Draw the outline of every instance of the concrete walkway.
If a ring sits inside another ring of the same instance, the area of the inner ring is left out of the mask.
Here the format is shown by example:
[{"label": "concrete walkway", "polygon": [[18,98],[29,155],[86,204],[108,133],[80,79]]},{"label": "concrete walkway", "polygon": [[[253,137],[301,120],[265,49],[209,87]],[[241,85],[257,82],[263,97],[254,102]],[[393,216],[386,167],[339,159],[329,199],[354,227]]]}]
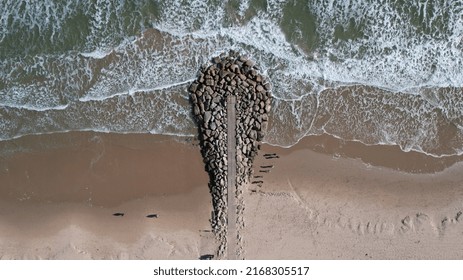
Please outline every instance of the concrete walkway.
[{"label": "concrete walkway", "polygon": [[237,242],[236,219],[236,205],[235,201],[236,187],[236,106],[236,97],[231,95],[227,96],[227,154],[228,170],[227,174],[228,196],[228,201],[227,210],[228,214],[227,235],[227,253],[229,261],[237,259],[237,253],[236,248]]}]

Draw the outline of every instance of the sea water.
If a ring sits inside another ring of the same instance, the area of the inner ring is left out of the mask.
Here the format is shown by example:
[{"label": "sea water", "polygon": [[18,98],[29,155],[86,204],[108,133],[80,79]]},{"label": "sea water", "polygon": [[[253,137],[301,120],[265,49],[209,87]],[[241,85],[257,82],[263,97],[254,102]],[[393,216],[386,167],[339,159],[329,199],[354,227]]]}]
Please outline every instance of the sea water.
[{"label": "sea water", "polygon": [[0,140],[8,140],[26,135],[71,131],[90,131],[184,135],[193,135],[197,133],[189,105],[187,87],[194,80],[199,68],[214,56],[231,49],[247,54],[256,61],[273,86],[274,105],[265,142],[285,147],[292,146],[305,136],[327,134],[341,139],[359,141],[369,145],[398,145],[405,151],[413,150],[438,157],[463,153],[463,0],[239,0],[220,1],[141,0],[135,1],[86,0],[60,1],[0,0]]}]

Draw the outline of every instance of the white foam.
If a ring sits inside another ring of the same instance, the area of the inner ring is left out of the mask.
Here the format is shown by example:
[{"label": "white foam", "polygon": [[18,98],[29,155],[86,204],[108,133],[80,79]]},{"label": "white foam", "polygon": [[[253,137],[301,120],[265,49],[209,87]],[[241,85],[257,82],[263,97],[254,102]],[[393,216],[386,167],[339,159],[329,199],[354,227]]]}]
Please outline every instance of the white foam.
[{"label": "white foam", "polygon": [[[182,132],[191,129],[181,124],[175,124],[176,118],[166,110],[177,110],[186,116],[184,106],[169,102],[169,98],[179,98],[178,93],[165,97],[162,91],[185,86],[194,79],[198,67],[212,56],[231,48],[247,53],[256,60],[273,84],[275,101],[288,103],[294,118],[290,128],[298,131],[296,137],[312,134],[313,119],[304,119],[303,100],[317,96],[322,90],[348,85],[367,85],[386,90],[392,94],[420,94],[421,88],[463,87],[463,19],[462,0],[435,3],[434,15],[448,11],[448,28],[444,34],[421,34],[394,8],[394,1],[384,0],[377,1],[367,0],[350,1],[332,0],[315,0],[310,3],[310,9],[317,18],[317,30],[321,37],[319,47],[310,54],[291,43],[280,27],[284,6],[291,2],[268,0],[267,12],[261,11],[245,24],[225,23],[226,4],[212,6],[203,1],[185,1],[176,0],[163,5],[160,18],[151,25],[161,32],[150,39],[143,34],[135,39],[128,36],[116,45],[104,29],[113,14],[122,10],[123,2],[101,1],[90,3],[91,31],[83,51],[48,56],[29,62],[19,58],[0,62],[1,78],[11,82],[1,93],[2,105],[28,109],[40,112],[74,109],[62,104],[63,100],[77,104],[94,101],[102,105],[121,96],[135,96],[155,92],[166,106],[155,106],[156,118],[142,122],[135,118],[126,122],[113,119],[94,121],[92,129],[123,131],[137,129],[157,134]],[[51,27],[53,34],[58,34],[64,20],[76,9],[75,4],[55,5],[53,1],[45,1],[44,9],[28,1],[26,15],[14,14],[20,1],[4,1],[7,12],[2,11],[1,22],[5,23],[9,15],[13,14],[15,22],[28,26]],[[410,137],[401,147],[406,150],[420,150],[425,138],[435,132],[429,123],[427,130],[408,135],[395,135],[386,129],[376,143],[399,144],[402,137]],[[346,27],[351,18],[364,20],[364,36],[353,40],[332,42],[333,30],[339,25]],[[42,75],[47,81],[17,86],[14,74],[21,69]],[[431,102],[431,108],[439,108],[449,119],[461,116],[451,102]],[[404,105],[402,109],[415,118],[427,113]],[[116,55],[100,70],[96,61],[107,57],[112,51]],[[238,14],[243,17],[251,4],[247,1],[241,1]],[[107,115],[95,109],[88,109],[89,114],[102,118]],[[145,41],[151,39],[153,45],[140,47]],[[438,18],[426,18],[432,26]],[[141,116],[147,108],[137,107]],[[51,126],[52,120],[44,118],[43,122]],[[65,114],[59,120],[69,122]],[[368,142],[358,134],[358,141]],[[75,126],[72,130],[84,128]],[[369,113],[382,114],[378,111]]]},{"label": "white foam", "polygon": [[82,55],[84,57],[96,59],[100,59],[104,58],[112,52],[110,51],[106,51],[98,50],[98,49],[91,52],[81,52],[80,55]]},{"label": "white foam", "polygon": [[34,107],[30,105],[22,105],[18,106],[10,104],[0,104],[0,106],[2,106],[8,108],[13,108],[26,110],[31,111],[42,112],[54,110],[66,110],[69,106],[69,104],[51,107]]},{"label": "white foam", "polygon": [[153,92],[169,89],[190,84],[195,79],[190,79],[192,80],[183,81],[151,88],[134,88],[127,90],[129,91],[123,92],[115,93],[108,96],[88,96],[88,95],[78,99],[82,102],[95,101],[101,101],[113,98],[119,96],[134,96],[136,93]]},{"label": "white foam", "polygon": [[[131,134],[145,134],[148,132],[120,132],[110,131],[106,129],[81,129],[77,130],[64,130],[45,132],[29,133],[13,136],[15,137],[8,138],[4,138],[0,137],[0,141],[8,141],[18,139],[26,136],[30,136],[35,135],[35,136],[44,135],[61,134],[75,132],[90,132],[105,133],[109,134],[109,133],[126,135]],[[168,133],[151,131],[147,133],[149,133],[155,135],[161,135],[179,137],[193,137],[196,135],[192,134],[184,134]]]}]

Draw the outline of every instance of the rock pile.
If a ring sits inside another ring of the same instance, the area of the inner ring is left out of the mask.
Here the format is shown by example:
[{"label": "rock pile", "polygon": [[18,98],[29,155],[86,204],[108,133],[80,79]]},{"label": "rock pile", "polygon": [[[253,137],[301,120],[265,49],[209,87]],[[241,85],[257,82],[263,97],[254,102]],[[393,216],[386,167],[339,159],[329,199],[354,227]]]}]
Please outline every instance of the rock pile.
[{"label": "rock pile", "polygon": [[[232,51],[213,58],[209,66],[203,66],[197,78],[189,87],[190,97],[194,116],[199,128],[199,134],[201,151],[210,180],[209,184],[214,210],[214,215],[212,219],[212,227],[221,241],[225,238],[227,219],[227,169],[228,165],[227,152],[227,97],[233,94],[236,98],[236,147],[229,147],[236,149],[236,180],[238,187],[249,180],[251,175],[253,160],[259,149],[259,142],[263,139],[268,123],[268,114],[271,108],[271,86],[262,75],[258,73],[259,69],[254,62],[245,56],[240,56],[237,52]],[[243,207],[238,206],[238,219],[240,219]],[[239,187],[236,196],[240,196]],[[242,220],[237,222],[244,225]]]}]

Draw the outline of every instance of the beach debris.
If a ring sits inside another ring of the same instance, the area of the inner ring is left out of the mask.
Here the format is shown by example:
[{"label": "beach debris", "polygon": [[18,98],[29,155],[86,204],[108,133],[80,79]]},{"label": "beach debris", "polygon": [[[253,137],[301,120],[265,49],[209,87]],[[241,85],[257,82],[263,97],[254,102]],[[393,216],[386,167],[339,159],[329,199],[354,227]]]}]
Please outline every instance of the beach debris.
[{"label": "beach debris", "polygon": [[[211,220],[212,228],[220,240],[226,240],[225,236],[227,224],[227,172],[228,166],[227,153],[228,149],[227,144],[227,99],[235,100],[236,124],[235,128],[236,134],[236,187],[248,182],[252,174],[252,165],[268,127],[269,115],[272,103],[271,92],[271,86],[265,77],[259,73],[259,69],[254,61],[232,50],[211,59],[209,64],[201,67],[196,80],[192,82],[188,89],[194,118],[198,126],[200,145],[206,171],[210,175],[209,187],[212,198],[214,213]],[[239,202],[240,190],[235,194]],[[243,208],[235,213],[240,216]]]},{"label": "beach debris", "polygon": [[260,166],[260,167],[265,169],[272,168],[273,168],[273,165],[266,165],[264,166]]},{"label": "beach debris", "polygon": [[112,214],[114,216],[121,217],[125,215],[125,214],[120,212],[117,212]]},{"label": "beach debris", "polygon": [[253,181],[252,184],[261,184],[264,182],[262,181]]},{"label": "beach debris", "polygon": [[145,217],[149,218],[158,218],[158,215],[156,214],[150,214]]},{"label": "beach debris", "polygon": [[260,173],[268,173],[271,171],[269,170],[259,170]]},{"label": "beach debris", "polygon": [[199,259],[202,260],[210,260],[214,259],[214,255],[210,254],[203,254],[205,255],[201,255]]},{"label": "beach debris", "polygon": [[264,154],[264,158],[267,159],[276,159],[274,158],[278,159],[279,157],[277,154],[273,153],[269,154]]}]

